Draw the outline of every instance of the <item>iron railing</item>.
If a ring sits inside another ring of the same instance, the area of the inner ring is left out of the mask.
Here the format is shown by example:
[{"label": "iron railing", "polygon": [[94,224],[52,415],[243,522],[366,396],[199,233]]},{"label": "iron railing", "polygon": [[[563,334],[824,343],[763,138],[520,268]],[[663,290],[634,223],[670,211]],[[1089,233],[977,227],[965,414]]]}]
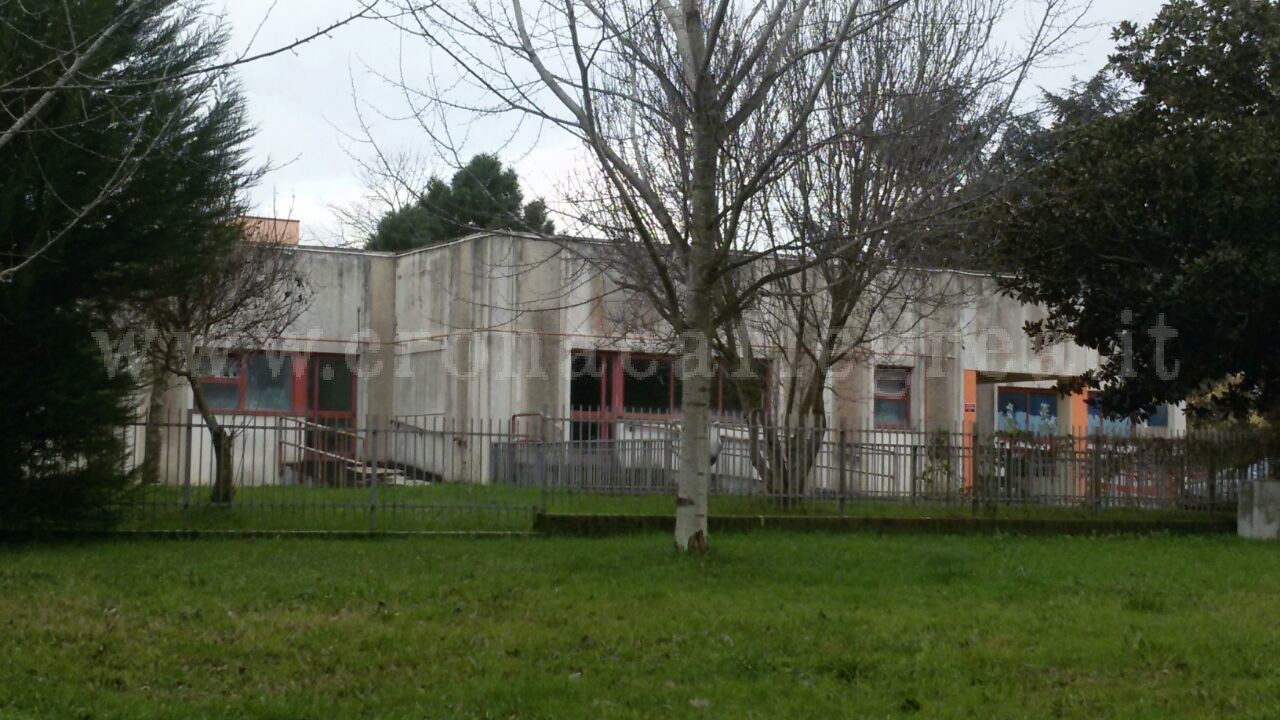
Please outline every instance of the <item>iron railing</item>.
[{"label": "iron railing", "polygon": [[[137,421],[120,430],[130,450],[126,469],[139,479],[138,501],[128,509],[128,527],[140,529],[299,530],[529,530],[536,512],[671,514],[682,458],[679,420],[644,418],[587,419],[528,414],[505,419],[467,419],[425,416],[348,420],[228,414],[218,419],[233,441],[227,462],[233,486],[230,502],[211,490],[220,474],[209,430],[197,414]],[[709,480],[712,514],[903,514],[1171,512],[1193,514],[1233,512],[1241,481],[1270,474],[1270,461],[1256,437],[1247,433],[1193,433],[1164,438],[1077,434],[1047,437],[1028,434],[872,428],[827,421],[771,425],[722,417],[711,431],[715,460]]]}]

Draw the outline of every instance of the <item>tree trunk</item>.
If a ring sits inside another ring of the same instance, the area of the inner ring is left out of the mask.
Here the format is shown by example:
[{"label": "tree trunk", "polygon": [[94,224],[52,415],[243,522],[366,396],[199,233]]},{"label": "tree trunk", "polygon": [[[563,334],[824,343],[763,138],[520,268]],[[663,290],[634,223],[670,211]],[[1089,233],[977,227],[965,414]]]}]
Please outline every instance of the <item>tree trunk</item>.
[{"label": "tree trunk", "polygon": [[160,477],[161,445],[163,441],[162,416],[164,409],[164,395],[167,388],[162,369],[153,378],[150,390],[144,442],[145,443],[143,463],[141,469],[143,483],[148,484],[158,484]]},{"label": "tree trunk", "polygon": [[798,505],[807,488],[809,478],[819,458],[828,426],[823,395],[825,374],[814,372],[804,393],[788,413],[779,415],[774,426],[766,420],[759,429],[753,429],[751,456],[753,468],[763,481],[767,493],[781,506],[788,507]]},{"label": "tree trunk", "polygon": [[[766,491],[782,507],[793,507],[799,505],[807,489],[809,478],[821,453],[827,427],[824,416],[815,416],[812,420],[796,419],[791,424],[773,428],[762,428],[758,431],[753,430],[752,466],[755,471],[763,479]],[[762,435],[762,439],[754,439]]]},{"label": "tree trunk", "polygon": [[208,406],[198,380],[189,378],[194,401],[210,434],[214,461],[214,474],[211,501],[216,504],[228,504],[232,501],[234,494],[233,438],[219,422]]},{"label": "tree trunk", "polygon": [[164,396],[168,389],[169,374],[167,368],[171,366],[172,350],[166,349],[161,359],[153,363],[145,436],[145,444],[142,471],[143,482],[147,484],[157,484],[160,479],[160,462],[162,454],[163,430]]},{"label": "tree trunk", "polygon": [[[678,549],[683,552],[704,553],[709,549],[707,520],[710,476],[710,400],[714,371],[709,350],[710,344],[709,333],[693,331],[684,335],[684,373],[682,393],[683,417],[680,451],[680,464],[677,480],[675,542]],[[709,312],[702,310],[696,312],[707,317]],[[709,323],[709,317],[703,326]]]},{"label": "tree trunk", "polygon": [[[718,279],[715,272],[716,254],[721,242],[718,188],[718,165],[719,141],[724,130],[723,109],[717,104],[715,83],[708,77],[693,78],[692,147],[690,182],[690,246],[686,270],[687,293],[682,299],[685,324],[681,329],[684,359],[682,399],[683,426],[677,496],[675,544],[683,552],[704,553],[709,549],[707,516],[711,466],[710,447],[710,405],[712,388],[716,372],[711,350],[715,336],[715,301]],[[691,34],[690,44],[704,47],[696,21],[686,28]],[[697,18],[697,5],[689,2],[686,6],[687,18]]]},{"label": "tree trunk", "polygon": [[234,497],[232,438],[215,420],[212,424],[206,423],[210,428],[213,453],[215,464],[215,471],[212,489],[211,501],[216,504],[229,504]]}]

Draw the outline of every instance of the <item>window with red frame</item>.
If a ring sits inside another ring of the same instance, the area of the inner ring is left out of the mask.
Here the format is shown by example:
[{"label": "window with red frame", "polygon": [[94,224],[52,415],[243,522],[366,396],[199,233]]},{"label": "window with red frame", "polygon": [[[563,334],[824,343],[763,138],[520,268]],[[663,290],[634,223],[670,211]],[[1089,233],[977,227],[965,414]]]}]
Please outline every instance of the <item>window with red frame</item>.
[{"label": "window with red frame", "polygon": [[348,357],[343,356],[266,353],[239,353],[223,356],[202,357],[200,382],[207,402],[212,410],[268,414],[329,414],[340,416],[354,412],[355,377]]},{"label": "window with red frame", "polygon": [[[570,387],[570,405],[577,414],[641,417],[666,417],[680,412],[682,399],[682,374],[679,360],[676,356],[633,353],[574,351]],[[712,411],[721,414],[735,414],[741,412],[741,404],[736,390],[723,367],[718,369],[712,390]],[[756,370],[767,378],[767,364],[760,362]]]},{"label": "window with red frame", "polygon": [[998,430],[1005,432],[1027,431],[1037,435],[1055,435],[1058,431],[1058,394],[1054,389],[1002,386],[997,390]]},{"label": "window with red frame", "polygon": [[616,404],[621,406],[622,412],[629,415],[668,416],[680,407],[682,388],[676,360],[670,357],[621,354],[613,357],[615,362],[620,363],[620,382],[615,383],[618,393]]},{"label": "window with red frame", "polygon": [[241,407],[243,392],[243,362],[241,357],[233,355],[219,357],[207,356],[201,358],[200,373],[200,383],[207,404],[214,410],[235,410]]},{"label": "window with red frame", "polygon": [[911,369],[896,367],[876,367],[874,371],[874,403],[873,414],[875,427],[884,429],[909,428],[911,423],[911,395],[910,391],[911,381]]},{"label": "window with red frame", "polygon": [[306,409],[310,414],[351,413],[355,410],[355,378],[350,357],[343,356],[319,355],[309,357],[306,381],[307,395]]},{"label": "window with red frame", "polygon": [[746,373],[744,368],[735,369],[723,363],[718,370],[716,382],[718,387],[713,392],[718,391],[720,399],[719,410],[722,415],[741,415],[744,411],[742,400],[737,383],[744,380],[753,381],[757,378],[763,379],[765,392],[760,401],[766,411],[769,407],[770,368],[768,362],[761,360],[755,360],[753,369]]}]

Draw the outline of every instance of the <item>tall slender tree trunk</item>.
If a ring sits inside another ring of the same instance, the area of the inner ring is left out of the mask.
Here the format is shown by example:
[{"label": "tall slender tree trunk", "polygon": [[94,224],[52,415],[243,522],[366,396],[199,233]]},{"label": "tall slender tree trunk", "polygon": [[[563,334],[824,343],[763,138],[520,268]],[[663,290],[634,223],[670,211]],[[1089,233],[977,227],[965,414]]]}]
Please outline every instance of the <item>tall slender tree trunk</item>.
[{"label": "tall slender tree trunk", "polygon": [[232,501],[234,493],[233,437],[221,424],[208,406],[198,380],[189,379],[193,392],[193,399],[210,434],[214,466],[211,501],[216,504],[226,504]]},{"label": "tall slender tree trunk", "polygon": [[163,376],[160,375],[153,379],[150,389],[144,441],[145,446],[142,467],[142,479],[145,484],[157,484],[160,479],[161,445],[163,441],[162,415],[164,411],[164,395],[166,387]]},{"label": "tall slender tree trunk", "polygon": [[[713,303],[713,264],[719,236],[718,202],[716,194],[717,152],[716,138],[723,122],[708,113],[695,121],[693,166],[691,176],[692,222],[691,243],[687,273],[688,291],[683,308],[687,324],[682,330],[684,369],[682,396],[683,425],[677,497],[675,543],[682,552],[705,553],[709,548],[707,515],[711,465],[710,450],[710,402],[715,369],[711,349],[715,331]],[[700,108],[711,108],[712,100],[703,86],[698,89]]]},{"label": "tall slender tree trunk", "polygon": [[684,372],[682,395],[683,419],[681,438],[680,465],[677,477],[677,497],[675,539],[678,549],[685,552],[703,553],[709,549],[708,522],[708,500],[710,479],[710,401],[714,370],[710,352],[710,309],[700,309],[690,314],[700,320],[701,328],[688,331],[683,336]]},{"label": "tall slender tree trunk", "polygon": [[167,351],[163,359],[153,364],[144,441],[145,443],[142,473],[143,482],[147,484],[157,484],[160,479],[160,466],[164,433],[163,429],[164,397],[168,389],[169,375],[167,369],[172,358],[172,351]]}]

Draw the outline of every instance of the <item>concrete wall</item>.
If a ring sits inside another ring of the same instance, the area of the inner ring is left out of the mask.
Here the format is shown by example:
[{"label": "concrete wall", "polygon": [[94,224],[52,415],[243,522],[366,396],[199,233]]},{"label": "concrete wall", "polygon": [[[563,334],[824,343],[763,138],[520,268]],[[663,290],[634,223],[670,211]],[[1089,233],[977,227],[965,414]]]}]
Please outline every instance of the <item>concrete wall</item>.
[{"label": "concrete wall", "polygon": [[[392,415],[446,414],[458,418],[507,418],[520,413],[562,409],[569,404],[570,351],[591,348],[614,351],[671,352],[664,326],[640,299],[615,293],[615,286],[555,243],[519,236],[481,235],[401,255],[396,260],[395,283],[396,369]],[[958,430],[964,422],[964,371],[978,371],[989,382],[1049,381],[1080,374],[1098,362],[1094,352],[1067,343],[1036,352],[1022,330],[1027,321],[1043,318],[1043,311],[1000,295],[991,279],[976,275],[938,274],[959,301],[918,318],[903,312],[904,333],[887,332],[869,348],[871,359],[846,363],[831,374],[826,402],[831,414],[870,424],[872,415],[872,375],[875,364],[912,368],[912,418],[919,426]],[[778,360],[761,335],[756,337],[761,352]]]},{"label": "concrete wall", "polygon": [[456,418],[509,418],[514,414],[558,407],[567,391],[560,371],[565,362],[562,262],[556,244],[492,234],[416,251],[398,257],[395,298],[397,375],[393,415],[402,416],[447,414]]},{"label": "concrete wall", "polygon": [[1280,482],[1270,481],[1246,481],[1241,484],[1238,511],[1238,533],[1240,537],[1257,540],[1280,541]]},{"label": "concrete wall", "polygon": [[287,330],[280,343],[281,349],[356,355],[369,346],[373,339],[370,335],[372,306],[374,295],[372,283],[380,279],[375,273],[375,268],[394,267],[395,257],[385,253],[369,253],[302,247],[298,249],[300,268],[313,295],[311,305]]},{"label": "concrete wall", "polygon": [[1043,308],[1023,304],[999,293],[994,281],[981,276],[964,276],[966,302],[958,326],[961,362],[965,369],[975,370],[993,378],[1010,380],[1076,376],[1098,364],[1098,353],[1070,343],[1062,343],[1037,352],[1023,330],[1027,322],[1043,319],[1046,315]]},{"label": "concrete wall", "polygon": [[[489,455],[457,428],[445,429],[435,421],[446,417],[457,423],[505,421],[526,413],[560,413],[569,405],[570,356],[573,349],[671,353],[663,324],[642,299],[615,292],[615,286],[557,243],[519,236],[492,233],[397,255],[303,247],[298,251],[315,300],[278,343],[279,350],[349,355],[358,359],[357,424],[396,418],[422,432],[393,434],[380,446],[369,445],[361,451],[410,463],[415,457],[443,475],[488,477]],[[829,376],[826,401],[829,413],[861,427],[872,424],[874,367],[884,365],[911,368],[911,418],[917,427],[950,431],[991,426],[997,384],[1032,382],[1047,384],[1097,365],[1097,354],[1067,343],[1036,352],[1022,330],[1024,323],[1043,317],[1043,311],[1001,296],[990,279],[974,275],[938,274],[930,279],[956,289],[957,301],[920,317],[902,312],[904,332],[887,331],[859,359],[842,362]],[[245,469],[253,481],[268,482],[272,465],[275,443],[263,428],[250,431]],[[785,361],[758,331],[751,340],[778,372],[785,372]],[[1081,410],[1065,398],[1058,414],[1076,424]],[[647,440],[648,430],[620,426],[615,436]],[[869,469],[867,477],[901,477],[900,470]],[[964,411],[975,373],[979,379],[971,413]],[[1183,427],[1181,413],[1172,413],[1171,432]],[[192,407],[188,390],[175,402],[183,409]],[[166,437],[168,451],[178,454],[180,441]],[[204,447],[195,442],[193,456]]]},{"label": "concrete wall", "polygon": [[[389,369],[393,364],[394,315],[393,311],[395,256],[387,253],[372,253],[299,247],[299,264],[313,297],[310,305],[270,349],[279,351],[346,355],[355,361],[357,417],[388,413],[393,400],[392,373],[375,371],[381,362]],[[207,482],[212,467],[208,445],[208,433],[202,429],[189,388],[184,380],[173,379],[166,400],[163,417],[194,424],[189,454],[186,428],[170,427],[163,430],[162,482],[179,485],[188,475],[195,486]],[[237,481],[247,484],[272,483],[279,478],[277,453],[280,439],[274,428],[277,417],[248,415],[233,417],[233,423],[244,426],[236,443]]]}]

